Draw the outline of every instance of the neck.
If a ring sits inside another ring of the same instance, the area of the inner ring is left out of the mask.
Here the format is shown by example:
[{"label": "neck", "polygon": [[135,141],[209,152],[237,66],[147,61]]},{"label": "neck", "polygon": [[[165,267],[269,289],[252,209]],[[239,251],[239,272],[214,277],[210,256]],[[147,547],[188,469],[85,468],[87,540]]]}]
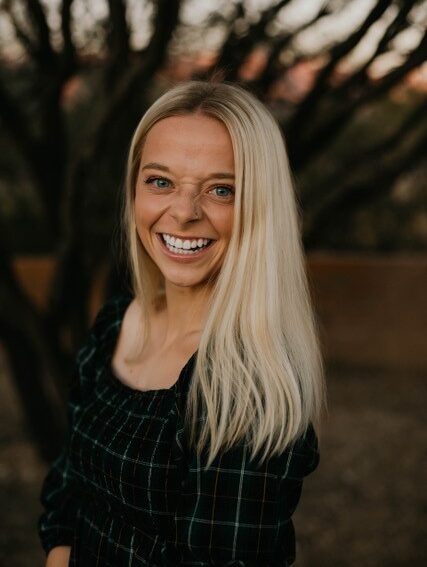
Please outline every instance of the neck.
[{"label": "neck", "polygon": [[165,287],[165,305],[162,311],[163,325],[164,345],[169,345],[200,334],[202,330],[208,314],[208,306],[211,290],[205,286],[201,287],[181,287],[166,282]]}]

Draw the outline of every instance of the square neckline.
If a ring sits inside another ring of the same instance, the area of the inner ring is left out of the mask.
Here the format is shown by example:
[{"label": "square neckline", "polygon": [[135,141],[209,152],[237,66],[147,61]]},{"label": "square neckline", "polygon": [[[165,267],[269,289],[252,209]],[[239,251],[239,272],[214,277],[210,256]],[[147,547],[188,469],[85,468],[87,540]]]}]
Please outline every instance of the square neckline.
[{"label": "square neckline", "polygon": [[107,374],[110,383],[118,389],[133,396],[146,395],[153,395],[162,394],[168,392],[176,391],[186,373],[187,368],[196,356],[198,352],[198,349],[194,352],[192,354],[181,369],[175,382],[169,388],[159,388],[142,390],[138,388],[134,388],[123,381],[119,375],[115,371],[112,366],[112,360],[115,349],[117,345],[118,339],[126,310],[133,298],[131,296],[129,303],[126,303],[120,318],[114,326],[114,331],[107,355],[107,365],[106,363]]},{"label": "square neckline", "polygon": [[186,369],[195,357],[198,351],[195,351],[180,370],[178,377],[174,383],[168,388],[143,389],[135,388],[125,383],[116,373],[113,369],[111,363],[112,355],[107,365],[108,375],[112,384],[122,390],[135,396],[142,395],[152,395],[175,391],[181,383],[183,377],[186,373]]}]

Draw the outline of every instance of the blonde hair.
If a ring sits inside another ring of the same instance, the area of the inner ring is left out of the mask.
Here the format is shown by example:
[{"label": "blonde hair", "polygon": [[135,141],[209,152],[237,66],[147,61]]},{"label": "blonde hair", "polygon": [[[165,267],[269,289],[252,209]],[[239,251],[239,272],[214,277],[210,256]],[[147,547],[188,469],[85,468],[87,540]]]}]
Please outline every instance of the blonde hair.
[{"label": "blonde hair", "polygon": [[137,234],[134,213],[134,196],[143,143],[148,132],[156,122],[167,117],[198,112],[221,121],[227,128],[233,144],[236,181],[233,228],[229,246],[209,300],[209,312],[200,340],[187,399],[185,422],[189,430],[189,442],[199,454],[209,445],[208,468],[223,447],[226,451],[245,438],[252,449],[251,460],[265,444],[261,462],[270,455],[281,453],[305,431],[311,422],[319,430],[323,411],[326,407],[326,387],[316,321],[309,292],[299,222],[299,216],[285,144],[280,128],[267,108],[251,94],[235,84],[187,80],[168,90],[145,112],[134,133],[128,157],[123,220],[133,291],[143,314],[141,337],[145,340],[149,331],[149,307],[155,304],[164,283],[162,274],[143,247]]}]

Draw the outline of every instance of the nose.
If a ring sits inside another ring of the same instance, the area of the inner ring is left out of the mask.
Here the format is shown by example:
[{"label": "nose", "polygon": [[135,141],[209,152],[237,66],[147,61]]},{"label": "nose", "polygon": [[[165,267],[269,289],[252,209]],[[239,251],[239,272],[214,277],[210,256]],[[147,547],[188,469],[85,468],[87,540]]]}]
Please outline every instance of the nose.
[{"label": "nose", "polygon": [[172,199],[169,206],[169,213],[175,221],[181,224],[184,224],[191,221],[200,219],[202,214],[202,213],[199,201],[200,196],[195,192],[178,191],[170,198]]}]

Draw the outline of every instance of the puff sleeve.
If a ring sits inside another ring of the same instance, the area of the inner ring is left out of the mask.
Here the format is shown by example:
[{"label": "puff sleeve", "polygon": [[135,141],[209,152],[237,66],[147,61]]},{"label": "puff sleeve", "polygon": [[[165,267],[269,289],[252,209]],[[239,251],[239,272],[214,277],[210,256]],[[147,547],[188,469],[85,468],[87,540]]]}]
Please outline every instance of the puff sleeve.
[{"label": "puff sleeve", "polygon": [[291,517],[299,501],[303,478],[317,467],[319,457],[314,429],[311,424],[307,431],[280,455],[267,459],[260,467],[250,460],[247,448],[241,445],[218,456],[208,470],[204,470],[204,460],[192,453],[188,453],[187,470],[183,470],[182,490],[175,513],[169,541],[164,544],[161,565],[167,567],[180,564],[205,566],[214,565],[225,567],[288,567],[295,560],[295,537]]},{"label": "puff sleeve", "polygon": [[292,518],[301,496],[304,477],[312,473],[317,467],[320,461],[320,457],[317,434],[311,422],[307,429],[285,452],[278,475],[278,533],[276,551],[277,557],[286,557],[286,562],[281,564],[285,566],[292,564],[295,560],[296,555],[295,544],[295,531]]},{"label": "puff sleeve", "polygon": [[67,415],[67,437],[60,453],[51,466],[42,484],[39,499],[43,509],[38,519],[38,533],[41,544],[46,554],[53,548],[60,545],[72,545],[75,525],[78,512],[80,499],[77,479],[72,467],[70,457],[70,440],[83,403],[90,394],[96,373],[99,335],[109,311],[109,301],[102,306],[98,313],[94,323],[88,333],[86,340],[76,356],[72,377],[68,390]]}]

